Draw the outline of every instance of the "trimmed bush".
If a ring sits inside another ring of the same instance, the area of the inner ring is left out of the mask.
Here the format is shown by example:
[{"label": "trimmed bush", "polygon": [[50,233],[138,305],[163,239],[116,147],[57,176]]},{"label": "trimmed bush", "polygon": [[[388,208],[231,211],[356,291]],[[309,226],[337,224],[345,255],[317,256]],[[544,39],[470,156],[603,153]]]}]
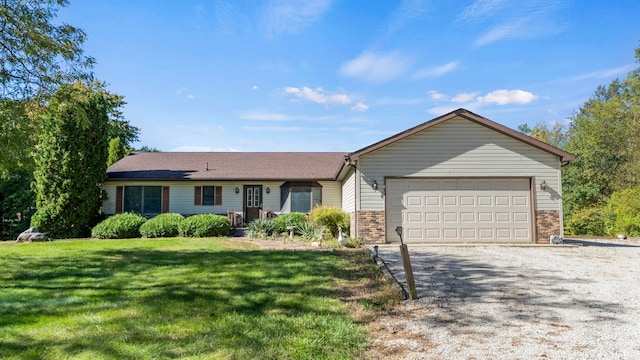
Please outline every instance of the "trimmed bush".
[{"label": "trimmed bush", "polygon": [[312,223],[317,226],[325,226],[333,237],[337,237],[339,228],[343,229],[343,233],[348,233],[350,225],[350,218],[348,214],[342,210],[336,207],[318,206],[309,213],[309,218]]},{"label": "trimmed bush", "polygon": [[185,219],[182,215],[175,213],[167,213],[158,215],[144,223],[139,229],[141,236],[147,238],[170,237],[176,237],[179,233],[179,224]]},{"label": "trimmed bush", "polygon": [[577,235],[600,236],[605,235],[605,217],[604,215],[605,209],[598,207],[589,207],[576,211],[565,218],[565,232],[570,235]]},{"label": "trimmed bush", "polygon": [[196,237],[225,236],[228,236],[230,231],[230,223],[228,218],[224,216],[211,214],[198,214],[200,215],[195,215],[185,218],[179,225],[179,232],[181,236]]},{"label": "trimmed bush", "polygon": [[93,238],[106,239],[138,238],[140,235],[139,228],[148,220],[141,215],[133,213],[122,213],[110,217],[97,224],[92,230],[91,234]]},{"label": "trimmed bush", "polygon": [[292,213],[284,214],[277,217],[273,219],[273,221],[276,227],[276,231],[279,233],[288,232],[287,227],[290,226],[296,226],[296,228],[300,227],[302,223],[304,223],[306,218],[306,214],[299,212],[294,212]]}]

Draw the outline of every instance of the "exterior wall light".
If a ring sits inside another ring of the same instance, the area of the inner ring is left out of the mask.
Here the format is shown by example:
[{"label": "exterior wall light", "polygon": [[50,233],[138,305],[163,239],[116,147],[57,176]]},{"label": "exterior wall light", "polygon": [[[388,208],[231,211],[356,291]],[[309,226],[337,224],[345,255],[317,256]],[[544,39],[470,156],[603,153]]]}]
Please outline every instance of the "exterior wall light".
[{"label": "exterior wall light", "polygon": [[238,194],[239,194],[240,191],[238,187],[235,188],[235,193]]},{"label": "exterior wall light", "polygon": [[269,194],[270,194],[271,191],[269,187],[266,188],[266,193]]},{"label": "exterior wall light", "polygon": [[371,184],[373,190],[376,191],[378,190],[378,184],[376,180],[374,180],[372,184],[372,186]]},{"label": "exterior wall light", "polygon": [[545,191],[546,191],[547,187],[546,181],[544,179],[540,184],[540,190]]}]

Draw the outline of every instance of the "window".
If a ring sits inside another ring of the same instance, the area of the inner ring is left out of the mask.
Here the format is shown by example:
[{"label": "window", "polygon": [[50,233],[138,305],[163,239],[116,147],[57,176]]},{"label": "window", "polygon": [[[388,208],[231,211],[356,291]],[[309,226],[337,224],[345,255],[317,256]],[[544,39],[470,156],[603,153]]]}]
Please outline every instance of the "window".
[{"label": "window", "polygon": [[199,206],[207,206],[222,205],[222,186],[195,186],[194,189],[194,205]]},{"label": "window", "polygon": [[203,186],[202,189],[202,205],[214,205],[215,203],[215,187],[213,186]]},{"label": "window", "polygon": [[161,213],[162,205],[162,186],[124,186],[124,202],[123,207],[125,212],[133,212],[143,214],[157,214]]},{"label": "window", "polygon": [[285,183],[281,188],[281,207],[283,212],[299,212],[308,213],[315,207],[322,203],[322,188],[318,183],[314,182],[312,183]]}]

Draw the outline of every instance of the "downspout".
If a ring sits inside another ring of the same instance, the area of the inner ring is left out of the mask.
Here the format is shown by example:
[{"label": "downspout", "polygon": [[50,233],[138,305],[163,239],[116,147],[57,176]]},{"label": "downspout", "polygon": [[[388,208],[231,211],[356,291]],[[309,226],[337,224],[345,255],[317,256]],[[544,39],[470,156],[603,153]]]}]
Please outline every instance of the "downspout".
[{"label": "downspout", "polygon": [[560,202],[559,211],[560,230],[558,235],[564,238],[564,219],[563,206],[564,202],[562,188],[562,173],[561,168],[569,163],[567,162],[563,163],[559,157],[557,161],[558,163],[558,169],[557,173],[558,179],[558,188],[557,192],[559,193]]},{"label": "downspout", "polygon": [[354,178],[355,186],[355,197],[354,201],[355,201],[354,207],[355,213],[355,237],[359,239],[360,238],[359,227],[359,222],[358,217],[359,219],[360,203],[360,190],[361,186],[360,182],[360,178],[361,174],[354,161],[352,165],[355,170]]}]

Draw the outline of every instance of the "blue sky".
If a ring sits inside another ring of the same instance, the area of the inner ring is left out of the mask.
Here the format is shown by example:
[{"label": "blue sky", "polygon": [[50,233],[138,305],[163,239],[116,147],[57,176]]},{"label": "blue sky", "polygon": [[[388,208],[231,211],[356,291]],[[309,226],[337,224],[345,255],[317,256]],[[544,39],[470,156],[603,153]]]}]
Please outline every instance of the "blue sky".
[{"label": "blue sky", "polygon": [[74,0],[58,13],[59,19],[87,31],[86,52],[98,60],[94,70],[98,78],[108,83],[110,91],[126,96],[125,116],[132,124],[141,128],[140,141],[135,146],[145,145],[167,151],[353,151],[458,108],[462,107],[514,129],[521,124],[565,122],[593,93],[598,85],[604,85],[636,68],[634,49],[640,46],[640,1],[490,0],[460,1],[252,0],[233,0]]}]

